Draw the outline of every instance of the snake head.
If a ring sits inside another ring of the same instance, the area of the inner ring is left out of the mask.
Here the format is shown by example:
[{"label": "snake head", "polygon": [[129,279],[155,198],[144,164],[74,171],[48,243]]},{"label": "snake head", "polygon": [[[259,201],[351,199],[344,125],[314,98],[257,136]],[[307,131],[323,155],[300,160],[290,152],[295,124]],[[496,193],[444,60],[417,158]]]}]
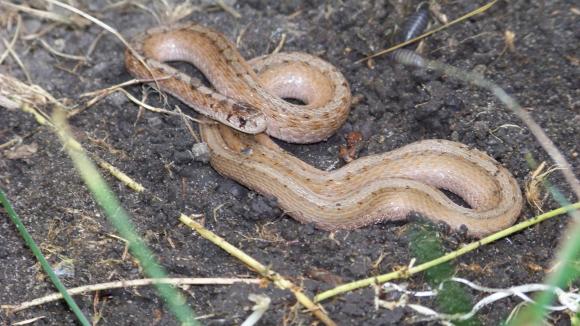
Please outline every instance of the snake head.
[{"label": "snake head", "polygon": [[267,124],[266,117],[259,109],[252,105],[244,102],[236,102],[231,105],[231,111],[227,114],[226,121],[221,121],[224,123],[244,133],[255,134],[263,132],[266,130]]}]

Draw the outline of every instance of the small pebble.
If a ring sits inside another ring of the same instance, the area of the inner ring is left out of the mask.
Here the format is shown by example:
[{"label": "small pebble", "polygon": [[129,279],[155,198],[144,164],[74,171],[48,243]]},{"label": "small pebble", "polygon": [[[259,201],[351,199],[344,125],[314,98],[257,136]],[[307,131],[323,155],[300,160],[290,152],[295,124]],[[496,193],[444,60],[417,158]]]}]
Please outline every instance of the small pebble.
[{"label": "small pebble", "polygon": [[128,100],[126,96],[120,92],[114,92],[106,97],[107,100],[112,104],[117,107],[121,107],[125,104],[126,104]]},{"label": "small pebble", "polygon": [[147,118],[147,123],[150,127],[155,128],[163,124],[162,120],[159,117],[155,116],[156,117],[151,117]]},{"label": "small pebble", "polygon": [[199,162],[208,163],[210,158],[210,154],[209,149],[206,143],[197,143],[192,146],[191,153],[193,157],[193,160]]},{"label": "small pebble", "polygon": [[478,121],[473,124],[473,130],[479,139],[486,139],[487,135],[490,130],[489,122],[487,121]]},{"label": "small pebble", "polygon": [[217,188],[216,190],[221,193],[228,193],[232,195],[237,199],[241,199],[247,195],[248,191],[248,189],[235,182],[228,180],[225,181],[220,183]]},{"label": "small pebble", "polygon": [[191,154],[187,151],[175,151],[173,157],[174,155],[174,160],[176,164],[183,165],[189,163],[193,158]]},{"label": "small pebble", "polygon": [[279,215],[279,212],[277,204],[277,200],[274,198],[268,198],[261,196],[257,196],[250,204],[250,208],[253,214],[259,217],[273,217]]}]

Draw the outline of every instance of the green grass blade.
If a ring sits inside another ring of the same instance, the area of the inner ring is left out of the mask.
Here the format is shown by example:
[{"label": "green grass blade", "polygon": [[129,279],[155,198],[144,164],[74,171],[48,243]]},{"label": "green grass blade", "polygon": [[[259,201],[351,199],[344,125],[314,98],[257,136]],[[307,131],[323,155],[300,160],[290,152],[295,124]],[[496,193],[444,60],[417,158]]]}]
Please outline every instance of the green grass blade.
[{"label": "green grass blade", "polygon": [[[130,220],[129,214],[124,210],[116,196],[109,187],[92,162],[84,152],[80,144],[72,138],[66,122],[65,112],[56,108],[53,117],[57,133],[74,164],[76,169],[91,192],[94,199],[104,211],[110,222],[121,236],[128,241],[129,249],[134,256],[140,263],[145,274],[151,278],[166,278],[165,270],[154,260],[154,254],[139,236]],[[183,325],[199,325],[192,310],[185,304],[186,300],[183,295],[169,285],[157,283],[155,287],[160,295],[165,301],[170,310]]]},{"label": "green grass blade", "polygon": [[2,189],[0,189],[0,202],[5,209],[12,222],[15,224],[18,231],[41,265],[43,269],[57,289],[62,294],[64,299],[79,321],[84,326],[90,326],[91,324],[80,309],[72,297],[68,293],[66,288],[52,269],[50,265],[33,239],[26,229],[20,218],[13,208],[11,204]]},{"label": "green grass blade", "polygon": [[[556,259],[560,264],[546,279],[546,284],[555,288],[565,288],[568,282],[575,281],[580,275],[580,220],[576,219],[570,227],[564,239],[569,238],[562,244],[562,248],[559,251]],[[543,291],[536,299],[536,303],[528,307],[513,320],[508,324],[515,326],[541,325],[547,313],[546,307],[553,301],[554,295],[554,291]],[[562,193],[546,179],[543,183],[545,187],[556,201],[569,207],[570,203]],[[537,164],[529,155],[527,158],[529,165],[536,168]],[[574,209],[570,208],[567,212],[574,217],[571,213]]]}]

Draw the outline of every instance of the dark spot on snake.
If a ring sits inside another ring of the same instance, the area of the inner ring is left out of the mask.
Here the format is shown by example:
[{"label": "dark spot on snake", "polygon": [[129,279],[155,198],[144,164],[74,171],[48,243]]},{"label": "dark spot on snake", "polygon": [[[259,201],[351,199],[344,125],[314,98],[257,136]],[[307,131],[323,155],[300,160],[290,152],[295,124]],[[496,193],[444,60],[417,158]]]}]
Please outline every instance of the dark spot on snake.
[{"label": "dark spot on snake", "polygon": [[240,117],[239,120],[239,124],[240,128],[246,127],[245,126],[247,122],[247,120],[242,117]]},{"label": "dark spot on snake", "polygon": [[249,113],[253,111],[258,111],[255,107],[247,103],[243,102],[234,102],[232,105],[232,109],[237,113]]},{"label": "dark spot on snake", "polygon": [[251,147],[246,147],[241,150],[241,153],[247,156],[251,155],[253,150],[252,149]]}]

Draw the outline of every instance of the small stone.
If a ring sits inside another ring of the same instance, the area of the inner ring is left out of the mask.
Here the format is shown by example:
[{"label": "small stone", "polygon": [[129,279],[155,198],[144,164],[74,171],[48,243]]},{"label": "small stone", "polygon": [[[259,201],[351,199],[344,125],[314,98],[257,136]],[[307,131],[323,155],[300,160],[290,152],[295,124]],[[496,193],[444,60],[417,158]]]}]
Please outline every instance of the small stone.
[{"label": "small stone", "polygon": [[237,199],[241,199],[247,195],[248,191],[248,190],[239,184],[235,182],[228,180],[225,181],[220,183],[217,188],[216,190],[220,193],[228,193],[232,195]]},{"label": "small stone", "polygon": [[462,100],[456,96],[452,95],[449,95],[445,97],[444,102],[445,106],[453,111],[459,111],[464,108],[464,104]]},{"label": "small stone", "polygon": [[120,92],[115,92],[107,96],[107,100],[111,102],[110,103],[117,107],[121,107],[125,104],[126,104],[128,100],[126,96]]},{"label": "small stone", "polygon": [[355,124],[354,130],[359,131],[362,135],[364,139],[369,139],[373,134],[375,130],[375,125],[373,120],[365,120],[363,121]]},{"label": "small stone", "polygon": [[311,236],[312,235],[315,233],[314,225],[310,223],[304,225],[304,234]]},{"label": "small stone", "polygon": [[250,207],[252,212],[258,216],[265,217],[269,217],[272,211],[272,207],[270,202],[264,197],[260,196],[258,196],[250,203]]},{"label": "small stone", "polygon": [[193,158],[191,154],[187,151],[175,151],[174,154],[174,162],[180,165],[186,164],[193,160]]},{"label": "small stone", "polygon": [[490,130],[489,122],[485,121],[478,121],[473,124],[473,130],[479,139],[484,139],[488,136],[487,135]]},{"label": "small stone", "polygon": [[194,161],[196,161],[205,163],[209,162],[210,157],[210,153],[209,148],[206,143],[197,143],[192,146],[191,153]]},{"label": "small stone", "polygon": [[163,124],[162,119],[156,116],[154,117],[147,118],[147,123],[150,127],[155,128]]}]

